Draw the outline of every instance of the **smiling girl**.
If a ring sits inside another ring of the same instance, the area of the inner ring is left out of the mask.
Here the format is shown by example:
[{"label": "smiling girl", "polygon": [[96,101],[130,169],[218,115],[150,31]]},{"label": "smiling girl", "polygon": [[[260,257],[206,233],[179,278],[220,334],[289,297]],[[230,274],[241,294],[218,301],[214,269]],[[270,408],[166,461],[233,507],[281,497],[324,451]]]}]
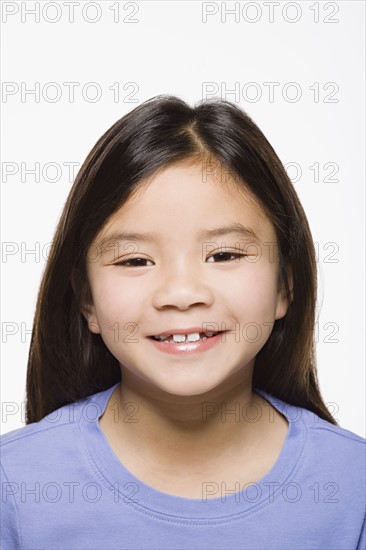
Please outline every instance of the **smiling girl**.
[{"label": "smiling girl", "polygon": [[174,96],[156,96],[121,118],[101,137],[87,157],[72,188],[60,220],[40,287],[33,328],[27,375],[26,426],[2,435],[2,548],[123,549],[337,549],[360,549],[365,547],[365,439],[339,426],[325,405],[318,386],[314,342],[317,285],[315,251],[306,216],[293,187],[276,153],[253,121],[240,108],[224,100],[209,100],[192,107]]}]

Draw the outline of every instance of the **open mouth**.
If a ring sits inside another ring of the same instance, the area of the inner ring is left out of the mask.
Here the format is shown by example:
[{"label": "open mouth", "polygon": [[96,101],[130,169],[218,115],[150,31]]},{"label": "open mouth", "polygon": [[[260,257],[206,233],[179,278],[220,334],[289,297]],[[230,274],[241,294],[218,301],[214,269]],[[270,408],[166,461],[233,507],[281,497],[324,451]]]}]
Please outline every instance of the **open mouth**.
[{"label": "open mouth", "polygon": [[199,332],[188,334],[181,334],[165,336],[150,336],[148,337],[154,340],[159,341],[170,344],[179,344],[187,342],[206,341],[206,340],[215,336],[224,331],[220,331],[214,332],[208,331],[206,332]]}]

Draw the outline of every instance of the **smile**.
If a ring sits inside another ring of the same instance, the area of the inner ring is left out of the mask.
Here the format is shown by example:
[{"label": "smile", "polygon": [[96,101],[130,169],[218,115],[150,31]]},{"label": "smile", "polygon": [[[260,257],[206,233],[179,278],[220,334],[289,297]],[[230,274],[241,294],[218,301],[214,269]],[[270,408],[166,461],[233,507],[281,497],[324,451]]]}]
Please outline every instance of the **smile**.
[{"label": "smile", "polygon": [[171,354],[182,355],[207,351],[216,345],[220,342],[220,336],[224,331],[219,332],[183,334],[160,337],[153,336],[148,337],[154,346],[156,348],[160,351]]},{"label": "smile", "polygon": [[194,342],[200,340],[204,341],[208,338],[215,336],[218,332],[206,332],[202,333],[196,332],[186,334],[174,334],[167,336],[153,336],[154,340],[163,341],[167,343],[173,343],[171,344],[186,342],[184,341]]}]

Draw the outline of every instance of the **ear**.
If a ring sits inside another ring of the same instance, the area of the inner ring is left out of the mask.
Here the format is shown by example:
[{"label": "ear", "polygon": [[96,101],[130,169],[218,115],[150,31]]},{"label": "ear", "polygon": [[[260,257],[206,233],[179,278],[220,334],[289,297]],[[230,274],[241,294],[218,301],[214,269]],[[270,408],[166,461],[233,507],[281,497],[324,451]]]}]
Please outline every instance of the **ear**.
[{"label": "ear", "polygon": [[81,312],[84,317],[87,321],[90,332],[96,334],[100,334],[100,329],[98,324],[90,290],[88,281],[81,281],[81,277],[79,272],[73,267],[70,277],[70,282],[77,302]]},{"label": "ear", "polygon": [[283,283],[279,287],[277,295],[276,308],[276,312],[275,319],[279,319],[283,318],[287,314],[288,308],[293,298],[293,283],[292,270],[290,264],[287,264],[286,267],[287,278],[290,292],[290,297],[287,296],[285,286]]}]

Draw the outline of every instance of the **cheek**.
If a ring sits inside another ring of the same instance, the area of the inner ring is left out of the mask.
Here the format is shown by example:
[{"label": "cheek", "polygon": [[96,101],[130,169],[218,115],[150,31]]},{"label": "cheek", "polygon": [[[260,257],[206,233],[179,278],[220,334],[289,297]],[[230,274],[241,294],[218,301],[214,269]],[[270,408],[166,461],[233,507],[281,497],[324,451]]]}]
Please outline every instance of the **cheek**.
[{"label": "cheek", "polygon": [[243,276],[238,278],[235,285],[228,285],[225,292],[225,300],[229,306],[237,315],[250,321],[256,321],[258,322],[270,320],[274,317],[276,308],[277,284],[277,275],[271,266],[256,269],[253,265],[244,272]]},{"label": "cheek", "polygon": [[92,289],[95,311],[100,323],[105,325],[120,322],[126,323],[129,321],[133,322],[139,315],[140,310],[145,302],[143,298],[143,289],[138,285],[134,285],[122,284],[120,278],[112,273],[99,279],[95,279],[92,283]]}]

